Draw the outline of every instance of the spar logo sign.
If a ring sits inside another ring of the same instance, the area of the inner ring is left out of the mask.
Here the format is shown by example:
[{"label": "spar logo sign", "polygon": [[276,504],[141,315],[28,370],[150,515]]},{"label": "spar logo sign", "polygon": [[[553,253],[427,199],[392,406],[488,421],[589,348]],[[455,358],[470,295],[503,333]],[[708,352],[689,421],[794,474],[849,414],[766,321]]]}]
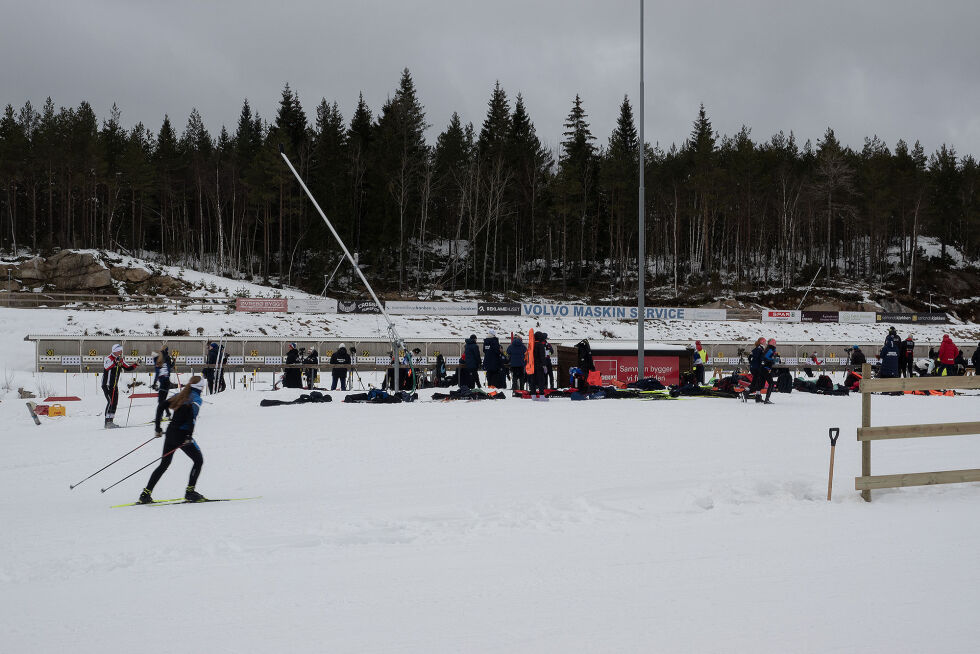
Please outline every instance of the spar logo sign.
[{"label": "spar logo sign", "polygon": [[781,322],[785,323],[796,322],[801,322],[801,311],[797,310],[767,310],[762,313],[762,322]]}]

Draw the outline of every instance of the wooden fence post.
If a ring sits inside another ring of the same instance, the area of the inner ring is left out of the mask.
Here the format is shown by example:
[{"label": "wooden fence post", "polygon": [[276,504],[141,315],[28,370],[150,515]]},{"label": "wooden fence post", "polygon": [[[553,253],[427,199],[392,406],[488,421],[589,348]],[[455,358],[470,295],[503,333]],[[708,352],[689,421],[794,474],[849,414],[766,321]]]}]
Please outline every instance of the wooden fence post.
[{"label": "wooden fence post", "polygon": [[[862,427],[866,428],[871,426],[871,392],[865,392],[863,385],[865,380],[871,379],[871,368],[870,364],[864,363],[861,370],[862,380]],[[871,475],[871,441],[862,441],[862,476],[866,477]],[[861,493],[863,499],[867,502],[871,502],[871,493],[870,489],[864,489]]]}]

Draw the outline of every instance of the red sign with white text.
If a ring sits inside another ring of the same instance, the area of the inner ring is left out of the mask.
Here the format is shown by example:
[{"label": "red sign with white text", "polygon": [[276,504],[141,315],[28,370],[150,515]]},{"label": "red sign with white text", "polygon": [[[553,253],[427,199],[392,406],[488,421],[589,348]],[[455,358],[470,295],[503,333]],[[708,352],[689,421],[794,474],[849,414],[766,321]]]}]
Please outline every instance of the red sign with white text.
[{"label": "red sign with white text", "polygon": [[[601,373],[604,383],[612,379],[616,379],[624,383],[636,382],[638,378],[637,371],[638,364],[636,355],[594,355],[594,362],[597,371]],[[644,356],[644,378],[654,377],[665,385],[675,385],[679,383],[679,374],[680,366],[678,357]]]}]

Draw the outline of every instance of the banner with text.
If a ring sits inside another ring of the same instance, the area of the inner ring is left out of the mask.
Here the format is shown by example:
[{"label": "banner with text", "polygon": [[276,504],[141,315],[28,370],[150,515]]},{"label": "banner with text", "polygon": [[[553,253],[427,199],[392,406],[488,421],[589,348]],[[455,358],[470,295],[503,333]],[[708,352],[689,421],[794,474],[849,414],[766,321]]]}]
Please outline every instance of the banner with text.
[{"label": "banner with text", "polygon": [[767,310],[762,312],[762,322],[777,322],[790,323],[801,322],[802,318],[801,310]]},{"label": "banner with text", "polygon": [[839,312],[835,311],[802,311],[801,317],[801,321],[805,323],[835,323],[839,322]]},{"label": "banner with text", "polygon": [[[589,305],[521,303],[521,315],[529,317],[544,318],[589,318],[634,320],[638,318],[638,307]],[[645,307],[645,319],[656,320],[726,320],[727,311],[723,309],[712,309],[661,307]]]},{"label": "banner with text", "polygon": [[875,312],[861,311],[839,311],[839,323],[858,324],[875,323],[877,319]]},{"label": "banner with text", "polygon": [[330,298],[289,298],[287,302],[288,312],[293,313],[312,313],[316,314],[325,313],[337,313],[337,309],[338,305],[337,300]]},{"label": "banner with text", "polygon": [[245,312],[286,312],[288,309],[287,299],[283,298],[275,298],[271,299],[259,298],[236,298],[236,311]]},{"label": "banner with text", "polygon": [[450,316],[473,316],[478,314],[477,302],[448,302],[426,301],[385,301],[385,308],[388,313],[394,315],[427,315]]},{"label": "banner with text", "polygon": [[480,302],[477,307],[477,315],[521,316],[521,305],[517,303],[496,303]]},{"label": "banner with text", "polygon": [[355,313],[356,314],[379,314],[380,310],[373,300],[357,300],[353,301],[338,301],[337,309],[338,313],[347,314]]},{"label": "banner with text", "polygon": [[948,316],[944,313],[925,313],[903,312],[883,312],[875,315],[878,322],[908,324],[913,323],[927,323],[932,324],[948,322]]}]

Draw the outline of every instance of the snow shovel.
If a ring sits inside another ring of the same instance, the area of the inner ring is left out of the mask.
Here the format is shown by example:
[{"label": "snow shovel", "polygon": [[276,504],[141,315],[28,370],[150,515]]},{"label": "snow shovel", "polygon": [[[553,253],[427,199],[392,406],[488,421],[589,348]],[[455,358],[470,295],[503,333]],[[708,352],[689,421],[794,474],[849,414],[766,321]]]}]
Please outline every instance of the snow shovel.
[{"label": "snow shovel", "polygon": [[835,446],[839,436],[840,429],[835,427],[836,428],[829,428],[829,436],[831,444],[828,488],[827,501],[831,500],[834,469]]}]

